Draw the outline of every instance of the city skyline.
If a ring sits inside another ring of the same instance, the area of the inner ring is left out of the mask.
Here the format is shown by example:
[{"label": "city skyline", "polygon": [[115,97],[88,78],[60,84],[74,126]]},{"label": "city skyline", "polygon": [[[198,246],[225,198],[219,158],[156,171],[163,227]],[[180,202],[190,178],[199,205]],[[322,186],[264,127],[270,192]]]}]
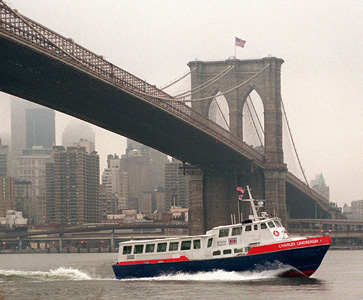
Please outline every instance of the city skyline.
[{"label": "city skyline", "polygon": [[[362,198],[362,175],[361,142],[363,134],[360,118],[362,111],[362,70],[363,62],[360,53],[362,38],[358,33],[362,31],[362,11],[359,1],[352,1],[347,5],[339,1],[323,2],[308,1],[303,4],[295,1],[285,5],[274,2],[262,1],[258,4],[251,1],[240,3],[236,1],[206,4],[176,1],[165,6],[157,5],[152,1],[146,5],[110,1],[105,5],[89,5],[84,1],[64,1],[61,5],[47,1],[36,1],[13,0],[11,4],[23,14],[68,37],[74,38],[76,42],[97,53],[101,54],[108,60],[148,82],[162,86],[188,71],[186,63],[197,58],[204,60],[223,60],[233,55],[235,34],[247,41],[244,49],[237,49],[237,58],[243,59],[273,55],[285,60],[282,71],[282,95],[299,154],[308,179],[314,178],[315,174],[323,173],[331,193],[331,201],[340,204]],[[100,129],[98,137],[103,145],[110,145],[105,155],[98,149],[103,164],[108,153],[121,154],[119,149],[124,149],[125,140]],[[147,21],[133,23],[131,19],[144,20],[141,16],[149,7],[154,13]],[[139,36],[147,36],[148,47],[143,47],[139,42]],[[229,22],[209,22],[213,19],[228,19]],[[57,120],[68,120],[57,113]],[[100,22],[90,22],[95,15]],[[285,16],[280,20],[275,17],[279,15]],[[184,18],[188,14],[188,22]],[[0,108],[2,115],[5,110]]]}]

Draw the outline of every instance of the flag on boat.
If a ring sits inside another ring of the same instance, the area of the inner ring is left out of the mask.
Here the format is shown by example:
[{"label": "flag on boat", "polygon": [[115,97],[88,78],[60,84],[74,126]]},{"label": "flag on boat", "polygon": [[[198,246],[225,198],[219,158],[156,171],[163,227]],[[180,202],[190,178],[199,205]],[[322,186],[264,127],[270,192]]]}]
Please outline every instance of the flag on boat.
[{"label": "flag on boat", "polygon": [[244,189],[241,187],[237,187],[237,189],[235,189],[243,194],[244,193]]},{"label": "flag on boat", "polygon": [[241,194],[240,196],[239,194],[238,200],[242,200],[243,194]]},{"label": "flag on boat", "polygon": [[246,41],[239,38],[235,37],[235,46],[238,46],[244,48]]}]

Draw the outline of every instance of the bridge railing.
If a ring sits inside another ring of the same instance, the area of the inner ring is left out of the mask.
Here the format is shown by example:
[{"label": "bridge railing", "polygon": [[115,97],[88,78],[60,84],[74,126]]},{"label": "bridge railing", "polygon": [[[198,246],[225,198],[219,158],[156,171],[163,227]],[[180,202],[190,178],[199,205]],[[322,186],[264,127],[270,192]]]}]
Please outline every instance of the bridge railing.
[{"label": "bridge railing", "polygon": [[213,136],[217,140],[226,144],[233,148],[238,152],[243,153],[247,158],[256,160],[260,164],[263,162],[264,158],[261,154],[254,150],[245,143],[220,126],[204,116],[194,111],[184,103],[174,98],[168,94],[143,80],[116,66],[103,59],[103,57],[92,52],[83,47],[72,40],[61,35],[22,15],[12,9],[1,0],[0,1],[0,31],[9,34],[34,48],[40,48],[48,53],[56,56],[60,59],[103,78],[119,87],[127,92],[135,95],[139,98],[171,113],[175,116],[184,120]]}]

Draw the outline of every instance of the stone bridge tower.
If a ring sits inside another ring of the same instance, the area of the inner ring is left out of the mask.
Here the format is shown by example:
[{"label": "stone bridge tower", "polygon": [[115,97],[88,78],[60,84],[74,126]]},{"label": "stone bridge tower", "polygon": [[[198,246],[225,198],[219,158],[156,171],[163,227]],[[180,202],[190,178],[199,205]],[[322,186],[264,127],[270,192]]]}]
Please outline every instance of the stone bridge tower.
[{"label": "stone bridge tower", "polygon": [[[188,65],[192,71],[191,76],[192,100],[205,99],[192,102],[192,109],[207,117],[212,100],[219,92],[223,93],[229,108],[229,121],[231,134],[243,140],[243,108],[247,98],[252,91],[256,91],[263,103],[264,113],[264,130],[265,134],[264,149],[265,160],[263,170],[254,174],[246,174],[246,168],[239,166],[244,172],[234,170],[235,176],[229,176],[231,170],[227,168],[219,168],[216,172],[209,166],[202,167],[198,174],[192,174],[190,181],[190,195],[194,195],[190,200],[190,234],[200,233],[216,225],[226,224],[230,223],[230,214],[234,213],[235,206],[225,203],[236,200],[235,189],[237,185],[249,184],[254,188],[253,197],[258,198],[262,197],[266,199],[266,210],[271,213],[275,212],[285,223],[287,218],[286,205],[285,179],[287,170],[283,157],[282,132],[281,89],[281,66],[284,60],[273,57],[249,60],[230,59],[223,61],[204,62],[200,61],[192,61]],[[212,79],[218,74],[223,74],[225,70],[226,74],[218,80]]]}]

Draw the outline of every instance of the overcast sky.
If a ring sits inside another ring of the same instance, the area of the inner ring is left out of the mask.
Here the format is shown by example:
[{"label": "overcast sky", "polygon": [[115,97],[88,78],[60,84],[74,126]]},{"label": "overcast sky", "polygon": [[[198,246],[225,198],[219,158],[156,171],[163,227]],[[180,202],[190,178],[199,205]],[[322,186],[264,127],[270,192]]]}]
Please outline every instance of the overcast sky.
[{"label": "overcast sky", "polygon": [[[236,36],[247,41],[244,49],[237,48],[237,59],[261,58],[270,55],[282,58],[285,62],[282,68],[282,96],[299,155],[308,180],[314,179],[315,174],[322,173],[330,190],[330,200],[342,205],[353,200],[363,199],[363,120],[363,55],[363,1],[357,1],[220,1],[187,1],[183,1],[61,0],[4,0],[18,11],[96,53],[103,56],[112,63],[157,86],[164,86],[188,71],[187,63],[192,60],[224,60],[234,55],[234,40]],[[124,153],[124,139],[100,129],[96,129],[96,147],[100,155],[102,168],[108,153]],[[0,93],[0,135],[6,133],[9,127],[9,96]],[[57,143],[64,127],[70,118],[57,113]],[[286,153],[293,150],[285,149]]]}]

